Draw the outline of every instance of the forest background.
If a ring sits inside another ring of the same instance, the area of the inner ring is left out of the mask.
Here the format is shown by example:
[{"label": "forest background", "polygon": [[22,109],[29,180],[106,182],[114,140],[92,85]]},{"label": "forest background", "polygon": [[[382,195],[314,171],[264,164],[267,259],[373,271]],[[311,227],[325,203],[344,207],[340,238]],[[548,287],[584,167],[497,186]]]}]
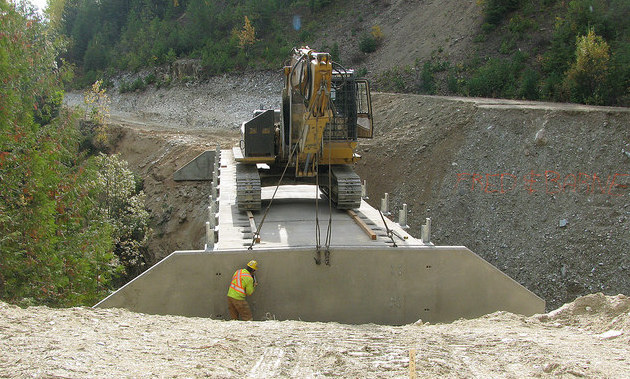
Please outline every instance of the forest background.
[{"label": "forest background", "polygon": [[[434,94],[512,98],[583,103],[601,105],[630,105],[630,6],[630,1],[619,0],[476,0],[483,19],[478,30],[468,31],[475,36],[475,51],[463,59],[453,60],[442,53],[440,46],[430,56],[418,58],[414,64],[402,65],[382,71],[370,64],[370,55],[396,36],[385,35],[380,25],[371,23],[370,19],[391,5],[391,0],[351,1],[320,0],[50,0],[49,15],[57,30],[71,42],[64,58],[78,68],[82,79],[76,82],[82,87],[100,79],[107,81],[121,71],[137,71],[144,68],[171,64],[181,58],[198,59],[205,75],[244,70],[278,69],[289,55],[292,47],[307,44],[316,49],[330,52],[335,60],[357,69],[361,76],[369,76],[380,90]],[[341,32],[347,9],[354,9],[351,36]],[[149,84],[162,84],[170,78],[149,78]],[[347,50],[356,50],[356,54],[349,55]],[[143,87],[138,82],[133,90]],[[425,38],[441,38],[435,34]],[[348,40],[356,41],[348,46]]]}]

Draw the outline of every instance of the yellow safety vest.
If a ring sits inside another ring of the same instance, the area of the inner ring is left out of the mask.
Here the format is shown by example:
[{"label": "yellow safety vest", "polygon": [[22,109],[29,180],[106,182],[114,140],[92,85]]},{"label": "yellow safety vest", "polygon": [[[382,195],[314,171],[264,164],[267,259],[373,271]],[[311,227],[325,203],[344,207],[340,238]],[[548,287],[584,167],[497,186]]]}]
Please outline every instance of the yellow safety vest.
[{"label": "yellow safety vest", "polygon": [[[246,295],[250,295],[253,291],[253,278],[251,274],[245,269],[239,269],[234,273],[228,292],[228,296],[232,297],[238,300],[244,300]],[[232,292],[235,291],[236,293]],[[249,289],[249,291],[246,290]]]}]

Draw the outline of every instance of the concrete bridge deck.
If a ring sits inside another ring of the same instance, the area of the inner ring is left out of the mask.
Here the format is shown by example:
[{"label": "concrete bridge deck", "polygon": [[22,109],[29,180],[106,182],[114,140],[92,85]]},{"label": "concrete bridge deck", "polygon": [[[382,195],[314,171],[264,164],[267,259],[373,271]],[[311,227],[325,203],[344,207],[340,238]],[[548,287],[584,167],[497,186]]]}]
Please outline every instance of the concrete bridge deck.
[{"label": "concrete bridge deck", "polygon": [[[353,210],[357,215],[378,237],[374,240],[359,226],[347,212],[335,209],[330,210],[327,197],[320,192],[315,185],[290,185],[279,187],[274,197],[275,187],[263,187],[262,192],[262,209],[253,213],[255,227],[259,226],[268,205],[273,200],[260,232],[260,243],[255,244],[253,248],[281,248],[312,247],[316,245],[316,219],[319,219],[321,245],[325,243],[328,224],[331,218],[331,246],[393,246],[392,241],[387,235],[385,226],[379,212],[363,200],[359,209]],[[248,215],[243,212],[239,212],[236,206],[235,163],[233,154],[228,149],[221,152],[221,168],[218,219],[218,243],[214,246],[216,250],[242,249],[251,245],[253,233]],[[422,241],[414,238],[398,225],[386,218],[387,228],[394,230],[394,243],[403,246],[423,246]]]}]

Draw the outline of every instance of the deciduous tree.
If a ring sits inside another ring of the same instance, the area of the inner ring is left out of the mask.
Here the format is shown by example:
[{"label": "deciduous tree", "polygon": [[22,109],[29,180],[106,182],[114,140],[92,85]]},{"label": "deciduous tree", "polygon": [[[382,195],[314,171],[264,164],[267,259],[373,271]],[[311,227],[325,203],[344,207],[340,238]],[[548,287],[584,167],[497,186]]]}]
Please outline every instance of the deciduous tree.
[{"label": "deciduous tree", "polygon": [[589,104],[604,104],[605,95],[605,84],[608,72],[610,57],[610,50],[609,46],[603,38],[595,34],[594,30],[590,29],[586,35],[577,37],[576,48],[576,59],[567,73],[566,80],[566,84],[569,88],[570,94],[573,101],[582,102]]}]

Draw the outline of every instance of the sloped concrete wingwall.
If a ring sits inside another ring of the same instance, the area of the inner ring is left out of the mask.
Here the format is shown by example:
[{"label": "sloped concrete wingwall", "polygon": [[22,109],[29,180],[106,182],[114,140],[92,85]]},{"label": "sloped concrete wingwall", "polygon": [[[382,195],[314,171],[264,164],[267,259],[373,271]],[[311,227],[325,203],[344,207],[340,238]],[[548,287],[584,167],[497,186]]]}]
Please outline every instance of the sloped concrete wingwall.
[{"label": "sloped concrete wingwall", "polygon": [[544,312],[544,301],[464,247],[360,248],[352,247],[331,249],[331,265],[315,265],[315,249],[233,251],[213,252],[176,252],[98,304],[97,307],[120,307],[143,313],[194,316],[227,319],[226,293],[234,271],[245,266],[250,259],[256,259],[260,265],[257,274],[259,285],[249,300],[255,320],[276,319],[349,323],[406,324],[421,319],[426,322],[447,322],[460,318],[472,318],[500,310],[527,315]]},{"label": "sloped concrete wingwall", "polygon": [[212,181],[213,169],[215,163],[216,151],[205,151],[193,159],[174,173],[172,178],[176,181]]}]

